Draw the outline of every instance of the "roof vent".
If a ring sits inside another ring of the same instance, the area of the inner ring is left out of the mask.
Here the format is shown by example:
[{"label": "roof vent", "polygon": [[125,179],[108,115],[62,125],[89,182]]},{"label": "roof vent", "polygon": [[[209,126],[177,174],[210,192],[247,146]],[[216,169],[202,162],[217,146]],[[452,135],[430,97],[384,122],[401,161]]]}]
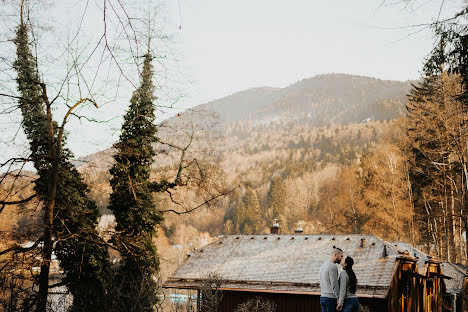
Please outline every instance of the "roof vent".
[{"label": "roof vent", "polygon": [[348,241],[351,239],[348,237],[345,239]]},{"label": "roof vent", "polygon": [[303,231],[302,227],[298,227],[295,231],[295,234],[302,234],[303,232]]},{"label": "roof vent", "polygon": [[321,240],[323,238],[319,237],[318,238],[317,240]]},{"label": "roof vent", "polygon": [[305,237],[305,240],[308,240],[308,237]]},{"label": "roof vent", "polygon": [[294,240],[296,238],[292,237],[291,236],[291,240]]},{"label": "roof vent", "polygon": [[249,238],[252,240],[255,238],[253,237]]},{"label": "roof vent", "polygon": [[237,235],[236,239],[240,239],[239,235],[238,237]]},{"label": "roof vent", "polygon": [[266,236],[262,239],[266,240],[268,238]]},{"label": "roof vent", "polygon": [[360,248],[364,248],[365,240],[365,238],[361,238],[360,244]]},{"label": "roof vent", "polygon": [[334,236],[331,240],[333,241],[337,239],[335,238]]},{"label": "roof vent", "polygon": [[279,221],[278,219],[274,219],[274,223],[272,225],[270,229],[270,233],[273,234],[280,234],[280,229],[278,221]]}]

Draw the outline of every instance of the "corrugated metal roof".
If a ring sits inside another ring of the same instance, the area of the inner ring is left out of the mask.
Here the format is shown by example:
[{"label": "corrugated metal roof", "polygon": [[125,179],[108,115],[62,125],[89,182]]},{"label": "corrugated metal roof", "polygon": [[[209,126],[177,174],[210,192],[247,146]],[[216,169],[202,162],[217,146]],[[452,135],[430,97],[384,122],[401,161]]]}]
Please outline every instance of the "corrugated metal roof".
[{"label": "corrugated metal roof", "polygon": [[[234,235],[226,237],[191,253],[180,268],[168,280],[164,286],[186,288],[195,287],[198,280],[205,278],[210,273],[214,273],[225,281],[223,288],[250,290],[316,294],[320,293],[319,282],[319,271],[322,264],[329,259],[334,245],[343,249],[344,253],[354,258],[355,262],[354,270],[358,279],[358,295],[369,297],[385,297],[397,266],[396,258],[403,256],[395,247],[377,237],[370,235],[300,235]],[[382,257],[384,246],[387,250],[387,257]],[[362,239],[364,239],[364,247],[360,248]]]}]

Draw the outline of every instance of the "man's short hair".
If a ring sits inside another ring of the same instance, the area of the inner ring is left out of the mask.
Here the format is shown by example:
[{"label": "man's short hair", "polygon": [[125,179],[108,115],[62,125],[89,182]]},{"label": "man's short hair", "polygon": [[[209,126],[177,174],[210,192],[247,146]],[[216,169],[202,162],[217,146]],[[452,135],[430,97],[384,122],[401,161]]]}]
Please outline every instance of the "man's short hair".
[{"label": "man's short hair", "polygon": [[334,246],[333,245],[332,251],[332,255],[334,255],[343,254],[343,250],[341,248]]}]

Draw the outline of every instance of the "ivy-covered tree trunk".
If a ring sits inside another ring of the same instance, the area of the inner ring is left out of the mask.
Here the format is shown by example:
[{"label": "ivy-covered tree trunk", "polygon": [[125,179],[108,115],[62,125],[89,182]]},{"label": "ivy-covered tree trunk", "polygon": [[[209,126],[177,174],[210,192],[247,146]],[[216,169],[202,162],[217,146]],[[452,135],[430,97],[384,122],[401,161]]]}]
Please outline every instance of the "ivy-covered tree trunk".
[{"label": "ivy-covered tree trunk", "polygon": [[50,262],[54,251],[65,274],[63,282],[74,297],[72,311],[103,311],[106,291],[106,278],[109,266],[107,249],[103,244],[99,244],[100,240],[95,227],[99,216],[99,212],[95,203],[87,197],[88,189],[74,166],[70,161],[73,156],[71,152],[64,148],[63,128],[64,124],[60,127],[52,120],[52,110],[47,95],[46,85],[41,81],[37,71],[36,62],[31,52],[28,36],[28,27],[22,23],[17,28],[15,43],[17,47],[17,58],[14,65],[17,75],[17,87],[20,94],[19,104],[23,119],[23,127],[30,144],[31,157],[38,176],[35,182],[35,192],[44,204],[44,227],[42,239],[43,244],[41,272],[39,278],[39,289],[35,311],[46,311],[49,288],[49,278]]},{"label": "ivy-covered tree trunk", "polygon": [[153,311],[153,306],[157,301],[156,284],[153,278],[160,266],[152,239],[155,235],[155,227],[162,219],[153,202],[150,179],[150,168],[153,161],[154,153],[152,145],[156,140],[156,131],[154,109],[154,87],[152,81],[153,74],[151,62],[152,58],[149,53],[145,56],[141,79],[141,85],[133,94],[128,112],[125,115],[119,142],[114,145],[118,152],[114,155],[115,163],[110,170],[112,177],[110,182],[112,187],[109,209],[113,212],[116,222],[116,233],[113,239],[120,252],[122,258],[120,265],[116,270],[116,280],[119,290],[118,299],[121,303],[121,311]]}]

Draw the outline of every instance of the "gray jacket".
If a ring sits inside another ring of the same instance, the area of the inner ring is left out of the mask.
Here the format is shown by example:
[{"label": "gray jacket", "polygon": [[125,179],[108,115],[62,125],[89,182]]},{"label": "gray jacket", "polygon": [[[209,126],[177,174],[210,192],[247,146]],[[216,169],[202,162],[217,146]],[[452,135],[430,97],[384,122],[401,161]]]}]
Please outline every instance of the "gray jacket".
[{"label": "gray jacket", "polygon": [[339,298],[338,302],[340,306],[343,306],[344,300],[348,298],[354,298],[358,297],[354,294],[350,292],[350,282],[349,277],[346,271],[343,270],[340,274],[339,277],[339,290],[340,288],[339,294]]},{"label": "gray jacket", "polygon": [[338,269],[336,265],[330,261],[326,261],[322,266],[320,270],[320,279],[321,297],[334,298],[339,298]]}]

